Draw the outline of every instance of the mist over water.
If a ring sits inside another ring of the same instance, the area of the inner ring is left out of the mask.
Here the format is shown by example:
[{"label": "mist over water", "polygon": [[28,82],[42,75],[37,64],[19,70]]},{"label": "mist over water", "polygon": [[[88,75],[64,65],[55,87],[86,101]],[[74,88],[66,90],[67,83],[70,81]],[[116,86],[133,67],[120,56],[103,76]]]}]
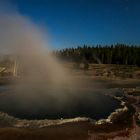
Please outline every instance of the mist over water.
[{"label": "mist over water", "polygon": [[[1,32],[0,37],[0,49],[5,53],[9,53],[13,56],[17,66],[17,74],[18,72],[17,82],[14,88],[14,92],[20,94],[25,97],[32,97],[32,99],[37,100],[41,93],[39,91],[43,91],[44,95],[42,96],[48,96],[49,92],[49,90],[56,90],[57,92],[57,96],[55,92],[51,92],[51,96],[56,96],[59,98],[60,94],[62,91],[61,87],[70,87],[70,83],[71,83],[75,82],[70,81],[69,75],[66,71],[51,54],[48,50],[47,47],[48,47],[46,42],[40,29],[36,26],[28,19],[18,14],[12,14],[8,15],[4,14],[6,15],[1,15],[0,28]],[[52,94],[54,93],[55,95]]]},{"label": "mist over water", "polygon": [[[5,95],[0,97],[0,111],[3,111],[20,118],[37,119],[47,118],[52,119],[63,118],[79,117],[77,116],[86,117],[93,117],[98,118],[106,116],[110,114],[110,111],[113,111],[116,107],[117,101],[113,103],[111,99],[105,96],[100,94],[101,91],[96,90],[102,85],[97,85],[96,82],[91,81],[91,82],[82,81],[82,79],[78,79],[74,78],[70,72],[64,68],[60,61],[56,60],[49,51],[47,42],[43,32],[39,27],[32,23],[29,19],[18,14],[11,13],[13,14],[4,14],[0,15],[0,31],[0,48],[1,52],[11,54],[16,64],[17,71],[15,77],[16,75],[16,81],[14,81],[14,84]],[[89,83],[92,84],[92,89],[88,90]],[[104,109],[104,105],[109,106],[107,111]],[[104,104],[99,103],[102,101]]]},{"label": "mist over water", "polygon": [[25,112],[29,109],[36,114],[36,112],[40,112],[43,108],[47,108],[47,111],[54,110],[60,112],[64,109],[73,104],[73,100],[78,96],[77,91],[74,89],[81,85],[79,81],[72,80],[71,74],[63,67],[61,63],[56,60],[49,51],[47,42],[45,40],[42,31],[28,19],[18,14],[12,14],[8,15],[4,14],[6,15],[1,15],[0,29],[2,32],[0,35],[0,48],[4,53],[8,53],[12,55],[15,62],[17,71],[16,80],[11,90],[11,95],[7,99],[9,103],[14,104],[8,109],[15,108],[19,111],[16,112],[22,111]]}]

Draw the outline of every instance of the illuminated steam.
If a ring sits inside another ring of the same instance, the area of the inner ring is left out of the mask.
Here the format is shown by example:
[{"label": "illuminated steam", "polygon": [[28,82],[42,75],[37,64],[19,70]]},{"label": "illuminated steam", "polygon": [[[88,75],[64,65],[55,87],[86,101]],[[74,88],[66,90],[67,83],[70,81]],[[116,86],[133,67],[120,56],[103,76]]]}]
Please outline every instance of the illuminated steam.
[{"label": "illuminated steam", "polygon": [[69,88],[71,87],[70,83],[74,83],[74,81],[72,82],[69,77],[69,73],[65,70],[57,60],[56,61],[46,47],[48,47],[44,37],[43,38],[43,34],[40,29],[36,26],[28,19],[18,14],[12,14],[8,15],[4,14],[6,15],[1,15],[0,28],[1,31],[0,36],[0,49],[5,53],[10,53],[13,57],[15,61],[17,70],[16,74],[17,78],[16,84],[14,87],[14,92],[18,94],[16,98],[18,98],[19,93],[21,99],[21,95],[25,97],[30,100],[31,98],[38,101],[38,97],[43,96],[45,96],[46,99],[49,94],[51,95],[49,96],[57,96],[58,100],[59,100],[61,94],[61,100],[65,96],[64,94],[62,98],[62,92],[63,88]]},{"label": "illuminated steam", "polygon": [[[13,13],[11,14],[1,14],[0,17],[0,34],[0,47],[1,53],[9,54],[13,57],[14,63],[14,67],[13,72],[15,77],[14,78],[13,83],[10,87],[9,92],[0,98],[1,104],[0,103],[1,111],[6,112],[11,115],[19,116],[22,118],[26,117],[30,119],[34,118],[34,119],[38,118],[37,116],[39,115],[39,119],[45,118],[52,119],[76,117],[80,116],[81,117],[88,117],[89,115],[93,116],[97,114],[96,118],[99,118],[98,113],[102,113],[103,107],[111,104],[112,100],[99,94],[101,90],[97,91],[102,87],[98,82],[96,82],[90,79],[84,78],[84,76],[76,77],[70,72],[64,68],[60,61],[56,60],[49,51],[48,46],[45,35],[39,27],[32,23],[29,19],[18,14]],[[109,102],[100,103],[100,101],[105,99]]]}]

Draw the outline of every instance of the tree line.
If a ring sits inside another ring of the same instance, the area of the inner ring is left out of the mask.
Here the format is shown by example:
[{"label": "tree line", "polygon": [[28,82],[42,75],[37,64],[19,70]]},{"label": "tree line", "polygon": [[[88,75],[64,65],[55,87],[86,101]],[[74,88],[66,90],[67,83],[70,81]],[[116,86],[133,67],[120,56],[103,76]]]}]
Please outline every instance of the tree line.
[{"label": "tree line", "polygon": [[101,46],[103,45],[91,46],[86,45],[80,46],[79,46],[76,48],[67,48],[60,50],[53,51],[53,54],[63,60],[75,62],[79,63],[83,62],[94,63],[111,64],[115,64],[132,65],[136,65],[140,66],[140,46],[129,45],[121,44],[118,44],[114,45],[109,45]]}]

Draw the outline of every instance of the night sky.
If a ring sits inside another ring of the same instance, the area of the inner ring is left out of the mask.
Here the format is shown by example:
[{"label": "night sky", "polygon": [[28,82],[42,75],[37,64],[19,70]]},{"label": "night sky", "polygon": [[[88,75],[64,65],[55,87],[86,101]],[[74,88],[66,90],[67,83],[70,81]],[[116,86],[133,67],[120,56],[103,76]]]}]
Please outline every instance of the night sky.
[{"label": "night sky", "polygon": [[118,43],[133,44],[140,45],[140,0],[7,0],[3,3],[8,7],[12,8],[16,10],[22,15],[29,17],[34,23],[45,28],[49,37],[49,41],[53,48],[57,48],[76,47],[79,45],[87,44],[89,45],[104,44],[102,45],[109,44],[114,44]]}]

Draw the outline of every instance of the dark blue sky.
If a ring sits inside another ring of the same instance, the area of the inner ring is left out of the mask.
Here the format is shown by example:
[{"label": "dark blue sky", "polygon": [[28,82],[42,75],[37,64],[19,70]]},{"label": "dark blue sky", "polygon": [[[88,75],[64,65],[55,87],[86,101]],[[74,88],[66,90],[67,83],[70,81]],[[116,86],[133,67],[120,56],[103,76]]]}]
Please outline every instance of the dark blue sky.
[{"label": "dark blue sky", "polygon": [[111,44],[118,43],[135,44],[140,45],[140,0],[6,0],[16,7],[21,14],[28,16],[31,20],[37,24],[42,25],[46,28],[50,37],[50,42],[54,48],[76,47],[77,45],[90,44],[88,45],[99,44]]}]

